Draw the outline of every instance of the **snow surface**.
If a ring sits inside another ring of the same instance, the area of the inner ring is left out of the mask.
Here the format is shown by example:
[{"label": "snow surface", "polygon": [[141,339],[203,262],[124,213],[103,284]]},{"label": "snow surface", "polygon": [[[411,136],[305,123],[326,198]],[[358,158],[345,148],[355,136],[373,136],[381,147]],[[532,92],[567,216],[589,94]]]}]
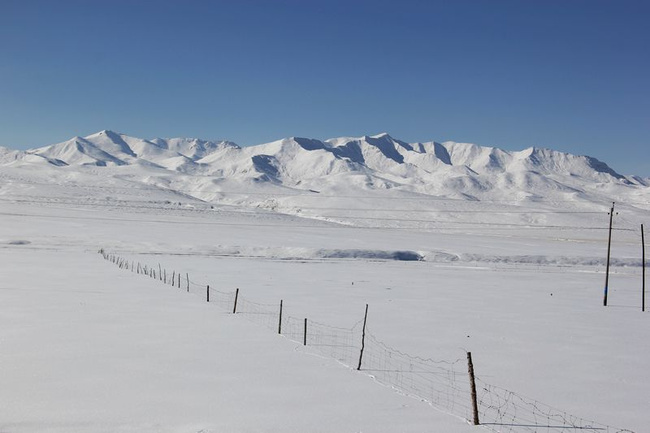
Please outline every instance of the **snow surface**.
[{"label": "snow surface", "polygon": [[[650,216],[649,191],[643,179],[620,176],[594,159],[533,149],[514,153],[455,143],[406,144],[385,135],[322,141],[292,138],[251,148],[191,139],[141,140],[106,131],[27,153],[0,151],[0,254],[5,265],[0,290],[0,431],[105,432],[227,432],[449,432],[490,431],[466,424],[467,413],[404,395],[381,382],[381,372],[357,371],[313,350],[204,300],[203,285],[229,293],[239,287],[243,300],[276,306],[282,298],[286,315],[352,330],[369,303],[369,334],[389,347],[412,355],[450,363],[463,372],[465,351],[471,351],[479,379],[586,419],[643,433],[650,423],[648,312],[641,313],[641,253],[639,227]],[[131,261],[188,274],[194,284],[190,293],[117,267],[96,253],[100,248]],[[616,200],[608,308],[602,306],[609,206]],[[495,431],[531,431],[530,426],[490,426]],[[538,425],[534,431],[559,431]]]}]

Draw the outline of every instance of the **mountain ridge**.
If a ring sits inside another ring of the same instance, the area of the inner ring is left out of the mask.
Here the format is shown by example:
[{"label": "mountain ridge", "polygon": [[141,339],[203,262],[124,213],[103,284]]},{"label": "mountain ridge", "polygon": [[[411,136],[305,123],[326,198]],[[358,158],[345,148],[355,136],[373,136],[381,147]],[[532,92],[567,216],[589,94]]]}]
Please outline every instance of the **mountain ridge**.
[{"label": "mountain ridge", "polygon": [[142,172],[142,178],[189,176],[206,191],[223,182],[232,182],[276,185],[285,188],[320,190],[325,187],[340,189],[339,183],[362,189],[385,190],[395,189],[437,196],[457,196],[472,200],[490,199],[499,194],[515,194],[520,197],[584,195],[587,190],[600,191],[615,188],[644,188],[650,186],[650,180],[637,176],[623,176],[596,158],[534,147],[516,151],[450,141],[408,143],[394,138],[387,133],[358,137],[341,137],[324,140],[301,137],[291,137],[253,146],[241,147],[230,141],[210,141],[193,138],[166,138],[143,139],[108,130],[103,130],[85,137],[74,137],[64,142],[25,151],[0,150],[0,165],[42,164],[69,170],[91,167],[110,169],[113,175],[122,170],[152,170],[156,173]]}]

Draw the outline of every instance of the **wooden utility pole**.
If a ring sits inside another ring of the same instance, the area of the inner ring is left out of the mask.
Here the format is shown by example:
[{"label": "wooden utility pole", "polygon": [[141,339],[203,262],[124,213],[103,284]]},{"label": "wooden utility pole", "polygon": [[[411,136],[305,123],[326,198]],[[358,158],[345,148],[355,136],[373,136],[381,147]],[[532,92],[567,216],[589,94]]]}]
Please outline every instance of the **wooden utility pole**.
[{"label": "wooden utility pole", "polygon": [[477,397],[474,370],[472,361],[471,352],[467,352],[468,370],[469,377],[470,383],[472,404],[473,418],[473,425],[480,425],[479,419]]},{"label": "wooden utility pole", "polygon": [[362,359],[365,346],[365,339],[366,327],[368,311],[368,304],[366,304],[365,309],[364,320],[363,324],[362,337],[362,342],[357,370],[360,370],[362,363]]},{"label": "wooden utility pole", "polygon": [[607,252],[606,273],[606,278],[605,283],[603,305],[607,307],[608,291],[609,271],[610,265],[611,243],[612,234],[613,218],[614,212],[615,202],[613,202],[609,213],[610,217],[609,225],[608,248]]},{"label": "wooden utility pole", "polygon": [[644,231],[644,226],[645,225],[641,224],[641,231],[642,253],[642,311],[645,311],[645,294],[646,266],[645,252]]}]

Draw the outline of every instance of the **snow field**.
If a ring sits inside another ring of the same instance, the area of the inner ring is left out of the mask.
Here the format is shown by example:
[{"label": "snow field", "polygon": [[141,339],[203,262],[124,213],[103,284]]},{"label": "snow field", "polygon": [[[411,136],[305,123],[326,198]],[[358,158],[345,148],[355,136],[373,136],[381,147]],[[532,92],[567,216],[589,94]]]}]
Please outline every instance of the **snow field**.
[{"label": "snow field", "polygon": [[[462,371],[466,349],[472,352],[479,379],[533,398],[580,417],[641,432],[648,421],[648,316],[640,312],[640,249],[635,228],[642,211],[622,212],[616,223],[631,230],[615,231],[609,308],[602,308],[606,230],[598,228],[607,215],[568,216],[562,221],[574,228],[485,227],[480,213],[468,214],[475,224],[422,228],[376,219],[368,226],[347,226],[277,214],[266,210],[221,206],[213,210],[196,201],[196,208],[161,204],[176,193],[141,188],[105,190],[110,200],[99,199],[96,186],[29,185],[37,175],[24,173],[20,185],[2,187],[0,246],[6,268],[1,297],[2,383],[0,397],[4,410],[0,430],[26,431],[469,431],[461,419],[440,413],[416,399],[404,397],[351,370],[205,303],[200,289],[193,296],[108,265],[95,251],[102,247],[125,258],[189,274],[192,281],[230,294],[238,286],[244,300],[276,307],[282,298],[286,314],[350,330],[362,318],[364,305],[370,304],[369,333],[375,340],[410,355],[452,363]],[[413,251],[425,258],[417,262],[375,260],[395,251]],[[521,424],[512,431],[527,431]],[[204,329],[218,330],[205,336]]]},{"label": "snow field", "polygon": [[12,247],[1,250],[2,262],[13,264],[5,273],[1,291],[3,311],[0,329],[2,377],[0,391],[1,418],[0,429],[13,432],[41,431],[48,432],[165,432],[350,431],[391,431],[420,432],[425,425],[456,432],[470,431],[462,421],[441,413],[422,403],[379,388],[376,384],[328,359],[302,354],[293,343],[269,333],[262,332],[254,325],[223,313],[213,306],[154,282],[136,278],[99,260],[96,254],[85,252],[23,250]]}]

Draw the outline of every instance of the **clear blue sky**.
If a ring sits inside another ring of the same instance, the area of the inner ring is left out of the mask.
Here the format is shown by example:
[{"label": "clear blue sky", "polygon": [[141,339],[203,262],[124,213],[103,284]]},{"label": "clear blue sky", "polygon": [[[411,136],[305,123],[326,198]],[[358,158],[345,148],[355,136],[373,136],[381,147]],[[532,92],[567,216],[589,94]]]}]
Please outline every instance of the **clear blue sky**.
[{"label": "clear blue sky", "polygon": [[535,146],[594,156],[626,174],[650,175],[650,1],[549,0],[357,1],[298,0],[232,1],[59,1],[0,0],[0,145],[15,148],[42,146],[107,128],[142,138],[183,136],[231,140],[246,146],[290,136],[304,136],[322,139],[345,135],[358,136],[386,132],[405,141],[462,141],[514,150]]}]

